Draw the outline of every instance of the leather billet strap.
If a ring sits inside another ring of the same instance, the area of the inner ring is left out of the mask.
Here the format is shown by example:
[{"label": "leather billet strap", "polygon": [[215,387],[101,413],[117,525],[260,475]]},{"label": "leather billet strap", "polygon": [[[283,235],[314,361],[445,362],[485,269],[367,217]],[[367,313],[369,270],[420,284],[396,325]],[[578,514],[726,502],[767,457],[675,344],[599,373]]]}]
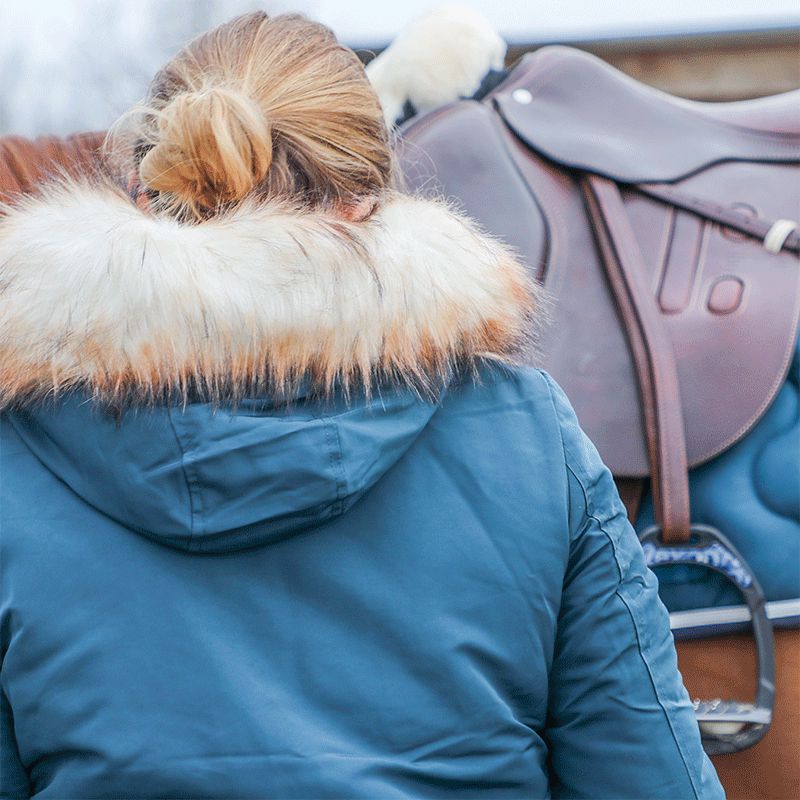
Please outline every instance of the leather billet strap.
[{"label": "leather billet strap", "polygon": [[596,175],[584,175],[581,182],[609,285],[614,296],[630,347],[636,370],[642,404],[655,515],[665,543],[688,542],[690,535],[690,516],[687,456],[680,390],[673,349],[653,296],[647,285],[643,258],[626,212],[620,191],[614,182]]},{"label": "leather billet strap", "polygon": [[[674,206],[761,240],[770,251],[776,253],[783,249],[800,253],[800,224],[792,220],[768,220],[747,214],[734,208],[686,193],[686,192],[664,184],[643,183],[631,185],[631,188],[671,206]],[[775,238],[777,246],[770,246],[770,236]],[[780,231],[779,237],[774,235]]]}]

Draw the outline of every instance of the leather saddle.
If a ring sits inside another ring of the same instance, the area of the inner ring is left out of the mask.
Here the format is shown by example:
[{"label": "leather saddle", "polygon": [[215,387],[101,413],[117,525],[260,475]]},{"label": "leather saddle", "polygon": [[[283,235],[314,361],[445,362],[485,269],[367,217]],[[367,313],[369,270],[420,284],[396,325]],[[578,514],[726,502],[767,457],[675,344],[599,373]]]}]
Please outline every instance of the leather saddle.
[{"label": "leather saddle", "polygon": [[736,585],[749,607],[757,645],[758,675],[755,704],[695,701],[705,746],[710,754],[739,751],[761,739],[769,728],[774,700],[774,644],[762,590],[747,563],[719,530],[694,523],[690,516],[689,469],[709,461],[747,435],[768,408],[785,379],[794,352],[800,306],[800,91],[754,101],[714,104],[681,100],[640,84],[590,55],[567,47],[545,47],[523,58],[499,86],[481,100],[461,100],[412,120],[401,131],[397,149],[407,189],[451,198],[488,230],[513,245],[553,298],[552,319],[541,340],[542,364],[566,390],[582,424],[614,474],[633,522],[648,478],[657,523],[640,534],[647,561],[653,567],[671,564],[700,565],[720,573]]},{"label": "leather saddle", "polygon": [[413,121],[402,132],[399,150],[407,188],[454,197],[469,214],[516,248],[554,299],[554,318],[542,342],[544,367],[563,385],[587,431],[616,477],[631,480],[652,476],[660,523],[666,541],[689,540],[689,514],[685,472],[722,452],[746,434],[762,415],[783,381],[791,358],[800,310],[800,238],[793,222],[800,214],[800,91],[761,100],[716,105],[682,100],[641,85],[592,56],[568,47],[545,47],[525,57],[504,82],[480,102],[462,100]]}]

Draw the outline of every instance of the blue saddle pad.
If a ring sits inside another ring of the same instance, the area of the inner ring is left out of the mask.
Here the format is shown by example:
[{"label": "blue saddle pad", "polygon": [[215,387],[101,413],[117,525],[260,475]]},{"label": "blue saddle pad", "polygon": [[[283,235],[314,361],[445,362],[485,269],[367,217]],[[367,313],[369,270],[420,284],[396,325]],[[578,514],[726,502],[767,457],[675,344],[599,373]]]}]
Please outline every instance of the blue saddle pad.
[{"label": "blue saddle pad", "polygon": [[[774,400],[761,419],[745,437],[716,458],[690,471],[691,522],[713,526],[725,535],[749,564],[766,595],[768,615],[775,626],[800,626],[800,339],[785,381]],[[737,587],[722,575],[702,567],[676,565],[656,568],[662,598],[671,613],[673,629],[677,636],[707,635],[746,627],[750,616]],[[649,495],[644,500],[637,524],[640,532],[654,522],[652,501]]]}]

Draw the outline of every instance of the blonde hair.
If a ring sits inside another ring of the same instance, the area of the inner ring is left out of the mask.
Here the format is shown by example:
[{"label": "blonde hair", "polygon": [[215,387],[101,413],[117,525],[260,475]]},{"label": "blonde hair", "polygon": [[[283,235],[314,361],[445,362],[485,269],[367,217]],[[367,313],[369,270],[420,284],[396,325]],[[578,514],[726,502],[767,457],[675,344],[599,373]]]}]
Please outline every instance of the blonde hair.
[{"label": "blonde hair", "polygon": [[380,104],[355,53],[338,42],[329,28],[292,13],[269,18],[264,12],[256,12],[236,18],[192,41],[155,76],[146,105],[141,109],[135,131],[139,181],[161,207],[186,218],[204,219],[252,197],[286,199],[309,205],[354,206],[365,197],[378,196],[392,184],[392,158]]}]

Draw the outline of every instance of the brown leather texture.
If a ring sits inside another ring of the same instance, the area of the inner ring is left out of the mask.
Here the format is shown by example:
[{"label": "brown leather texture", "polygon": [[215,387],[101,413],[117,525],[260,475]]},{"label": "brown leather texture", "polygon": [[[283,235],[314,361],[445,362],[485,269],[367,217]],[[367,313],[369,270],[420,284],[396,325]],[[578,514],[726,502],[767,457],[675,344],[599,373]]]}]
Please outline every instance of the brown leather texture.
[{"label": "brown leather texture", "polygon": [[624,183],[680,180],[708,166],[731,160],[780,163],[800,160],[800,140],[797,135],[799,124],[786,121],[800,106],[800,90],[788,93],[772,103],[786,107],[776,114],[784,130],[765,130],[749,120],[764,120],[764,109],[755,104],[750,112],[745,102],[727,113],[713,104],[680,100],[633,80],[596,57],[574,48],[545,47],[524,57],[514,71],[514,86],[522,86],[532,94],[531,102],[520,104],[504,88],[494,93],[495,104],[508,125],[532,148],[556,162],[572,168],[603,175]]},{"label": "brown leather texture", "polygon": [[646,481],[641,479],[621,478],[615,478],[615,482],[620,497],[627,511],[628,518],[631,524],[635,524],[637,519],[646,488]]},{"label": "brown leather texture", "polygon": [[[415,129],[415,140],[406,139],[400,147],[405,156],[402,172],[407,187],[434,195],[442,191],[431,178],[432,173],[441,172],[448,176],[446,195],[469,215],[480,220],[487,229],[507,241],[512,241],[529,264],[536,265],[544,262],[547,237],[544,218],[529,185],[505,152],[504,133],[496,124],[496,115],[490,107],[474,103],[455,103],[426,115]],[[436,147],[429,155],[427,145],[429,132],[436,141],[448,142],[448,146]],[[458,146],[449,145],[457,140]]]},{"label": "brown leather texture", "polygon": [[[796,800],[800,795],[800,630],[780,630],[775,632],[776,658],[776,702],[772,724],[764,739],[749,749],[734,754],[717,756],[712,758],[729,800]],[[691,697],[752,698],[756,679],[754,641],[749,635],[742,634],[709,639],[677,642],[679,667]]]},{"label": "brown leather texture", "polygon": [[664,543],[687,542],[690,536],[690,509],[686,447],[680,390],[672,344],[660,319],[659,310],[644,279],[643,256],[625,211],[624,202],[615,182],[590,174],[582,182],[589,215],[599,248],[608,284],[612,291],[624,327],[637,377],[646,437],[654,508]]},{"label": "brown leather texture", "polygon": [[[734,232],[741,232],[764,242],[768,237],[772,226],[771,222],[741,208],[727,205],[688,194],[667,184],[643,184],[636,184],[636,190],[663,202],[668,206],[689,211],[702,218],[718,223]],[[800,232],[792,230],[783,239],[782,248],[800,253]]]},{"label": "brown leather texture", "polygon": [[[400,161],[413,189],[453,196],[489,229],[514,245],[553,297],[552,321],[542,338],[542,363],[564,387],[582,423],[614,473],[632,518],[641,497],[641,478],[654,474],[656,491],[686,486],[688,467],[703,463],[744,437],[768,407],[785,378],[795,342],[800,304],[800,263],[796,252],[768,253],[759,239],[766,221],[799,217],[800,197],[800,95],[712,107],[654,95],[626,79],[611,77],[613,92],[606,92],[610,68],[569,56],[572,86],[556,80],[559,52],[537,60],[536,53],[482,104],[465,101],[441,110],[435,125],[423,118],[407,127]],[[713,758],[729,800],[800,798],[800,630],[776,633],[776,703],[771,731],[751,749]],[[756,682],[754,644],[750,635],[678,642],[680,668],[693,697],[750,698]],[[759,221],[750,233],[646,194],[633,185],[622,185],[618,202],[592,215],[591,196],[581,193],[581,176],[572,168],[592,163],[598,174],[650,182],[669,175],[673,182],[657,184],[718,207],[734,209],[737,227],[743,214]],[[478,130],[489,131],[489,119],[499,132],[481,141],[502,141],[505,154],[524,182],[493,179],[492,166],[501,154],[472,147],[470,165],[454,176],[447,158]],[[668,537],[684,538],[688,523],[686,494],[659,498]],[[655,343],[674,368],[678,384],[653,392],[655,367],[647,348]],[[532,195],[545,222],[540,242],[532,241],[525,211]],[[639,343],[629,335],[642,327],[636,313],[644,307],[666,337],[646,331]],[[549,81],[551,119],[537,107],[537,80]],[[553,139],[549,150],[534,143],[538,125],[548,125]],[[671,402],[680,414],[662,426],[657,413]],[[624,299],[631,294],[626,272],[638,271],[634,307]],[[500,227],[490,218],[496,196],[506,210]],[[683,416],[682,435],[670,437],[678,416]],[[622,220],[623,231],[610,232],[608,220]],[[563,148],[575,146],[576,160],[570,165]],[[576,86],[586,101],[565,110],[574,100]],[[449,116],[452,122],[443,136],[438,129]],[[629,252],[620,260],[619,241]],[[557,149],[563,164],[550,160]],[[506,209],[520,208],[511,219]]]}]

